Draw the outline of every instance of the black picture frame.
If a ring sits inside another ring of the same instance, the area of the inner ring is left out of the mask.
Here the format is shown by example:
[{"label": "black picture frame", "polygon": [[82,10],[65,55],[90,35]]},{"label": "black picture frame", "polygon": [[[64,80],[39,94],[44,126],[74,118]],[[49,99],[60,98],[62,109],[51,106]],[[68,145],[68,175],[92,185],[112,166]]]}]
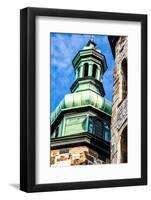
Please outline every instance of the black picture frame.
[{"label": "black picture frame", "polygon": [[[114,187],[143,185],[147,185],[147,15],[139,14],[112,13],[77,10],[51,9],[47,8],[36,8],[28,7],[30,8],[25,8],[20,11],[20,190],[27,192],[41,192],[46,191],[69,190],[78,189],[101,188]],[[35,56],[35,20],[37,16],[52,16],[57,17],[80,18],[91,19],[114,20],[120,21],[141,22],[141,156],[141,178],[124,179],[116,180],[104,180],[96,181],[80,182],[60,183],[40,184],[36,184],[35,179],[35,173],[36,169],[35,156],[36,152],[35,147],[36,143],[35,142],[35,122],[35,103],[36,99],[35,90],[36,86],[35,82],[36,78],[35,71],[36,73]]]}]

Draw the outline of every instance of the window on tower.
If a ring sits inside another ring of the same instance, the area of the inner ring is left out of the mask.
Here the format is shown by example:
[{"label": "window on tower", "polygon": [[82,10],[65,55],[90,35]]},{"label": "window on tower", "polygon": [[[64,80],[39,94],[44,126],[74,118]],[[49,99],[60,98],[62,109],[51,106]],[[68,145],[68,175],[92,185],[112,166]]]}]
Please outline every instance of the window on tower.
[{"label": "window on tower", "polygon": [[59,136],[59,125],[56,129],[55,134],[55,138]]},{"label": "window on tower", "polygon": [[84,66],[84,77],[87,77],[88,75],[88,63],[85,63]]},{"label": "window on tower", "polygon": [[78,79],[80,76],[80,66],[78,69]]},{"label": "window on tower", "polygon": [[104,128],[103,123],[103,122],[95,116],[89,116],[89,123],[88,132],[104,139],[103,126]]},{"label": "window on tower", "polygon": [[93,70],[92,75],[95,79],[96,77],[97,65],[95,64],[93,64]]},{"label": "window on tower", "polygon": [[127,95],[127,58],[124,58],[121,65],[122,75],[122,90],[123,98],[121,99],[124,99]]},{"label": "window on tower", "polygon": [[95,120],[95,134],[100,137],[103,138],[103,123],[99,120]]},{"label": "window on tower", "polygon": [[123,131],[121,135],[121,143],[120,141],[121,145],[121,163],[127,163],[127,126],[126,126]]}]

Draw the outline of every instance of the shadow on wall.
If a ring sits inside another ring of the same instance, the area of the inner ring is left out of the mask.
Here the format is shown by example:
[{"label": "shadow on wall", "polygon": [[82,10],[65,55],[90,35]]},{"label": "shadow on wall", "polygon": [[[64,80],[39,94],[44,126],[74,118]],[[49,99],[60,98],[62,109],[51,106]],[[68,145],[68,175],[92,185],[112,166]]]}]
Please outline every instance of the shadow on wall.
[{"label": "shadow on wall", "polygon": [[16,183],[10,183],[9,185],[14,188],[18,190],[20,189],[20,185]]}]

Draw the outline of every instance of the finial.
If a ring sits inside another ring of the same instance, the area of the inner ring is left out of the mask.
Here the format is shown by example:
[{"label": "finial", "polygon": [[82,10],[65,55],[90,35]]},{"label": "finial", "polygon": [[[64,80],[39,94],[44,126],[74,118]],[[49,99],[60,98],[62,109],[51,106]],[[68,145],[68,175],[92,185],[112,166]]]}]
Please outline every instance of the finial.
[{"label": "finial", "polygon": [[90,40],[94,42],[94,35],[91,35],[90,38]]},{"label": "finial", "polygon": [[95,47],[96,45],[96,43],[94,41],[94,35],[90,35],[90,38],[87,44],[87,46],[91,46]]}]

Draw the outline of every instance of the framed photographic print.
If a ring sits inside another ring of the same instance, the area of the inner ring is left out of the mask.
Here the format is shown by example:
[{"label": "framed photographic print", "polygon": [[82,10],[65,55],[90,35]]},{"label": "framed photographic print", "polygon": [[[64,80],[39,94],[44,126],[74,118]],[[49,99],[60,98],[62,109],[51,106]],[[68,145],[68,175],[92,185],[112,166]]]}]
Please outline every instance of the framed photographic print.
[{"label": "framed photographic print", "polygon": [[26,8],[21,10],[20,15],[20,128],[20,189],[27,192],[33,192],[59,190],[81,189],[141,185],[147,185],[147,16],[140,14],[129,14],[70,10],[39,8]]}]

